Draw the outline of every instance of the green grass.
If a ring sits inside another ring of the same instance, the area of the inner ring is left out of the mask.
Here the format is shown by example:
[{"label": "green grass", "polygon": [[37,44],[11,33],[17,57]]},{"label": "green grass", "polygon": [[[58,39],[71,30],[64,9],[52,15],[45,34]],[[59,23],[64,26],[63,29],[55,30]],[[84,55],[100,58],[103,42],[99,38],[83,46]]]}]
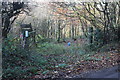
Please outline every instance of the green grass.
[{"label": "green grass", "polygon": [[57,55],[65,53],[64,50],[65,52],[65,47],[63,45],[50,43],[44,43],[42,44],[38,44],[38,46],[37,51],[41,53],[42,54],[46,55],[49,54],[54,54],[56,55],[59,54]]}]

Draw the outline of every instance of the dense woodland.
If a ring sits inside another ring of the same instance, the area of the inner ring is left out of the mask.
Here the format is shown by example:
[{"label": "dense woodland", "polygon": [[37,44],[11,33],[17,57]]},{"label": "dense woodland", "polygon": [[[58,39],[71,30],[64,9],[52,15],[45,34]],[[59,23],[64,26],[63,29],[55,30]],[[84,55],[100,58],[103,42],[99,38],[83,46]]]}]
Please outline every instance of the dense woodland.
[{"label": "dense woodland", "polygon": [[120,47],[119,45],[120,41],[120,1],[112,2],[55,2],[45,2],[47,3],[32,2],[32,1],[27,3],[25,2],[2,2],[1,11],[2,11],[1,15],[2,25],[1,23],[2,29],[2,64],[3,72],[2,77],[3,79],[14,78],[60,78],[58,77],[67,78],[73,78],[74,76],[90,70],[99,70],[106,67],[111,67],[119,64],[119,58],[118,60]]}]

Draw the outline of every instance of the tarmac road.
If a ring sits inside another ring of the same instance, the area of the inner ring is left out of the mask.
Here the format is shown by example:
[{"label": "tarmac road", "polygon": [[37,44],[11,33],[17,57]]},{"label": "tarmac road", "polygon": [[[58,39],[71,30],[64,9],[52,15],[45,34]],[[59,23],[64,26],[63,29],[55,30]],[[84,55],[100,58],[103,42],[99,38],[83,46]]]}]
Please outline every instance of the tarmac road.
[{"label": "tarmac road", "polygon": [[120,64],[119,67],[118,66],[119,65],[109,68],[105,68],[98,71],[91,71],[87,73],[84,73],[73,77],[82,78],[120,78],[120,72],[119,70],[118,72],[118,67],[119,69],[120,70]]}]

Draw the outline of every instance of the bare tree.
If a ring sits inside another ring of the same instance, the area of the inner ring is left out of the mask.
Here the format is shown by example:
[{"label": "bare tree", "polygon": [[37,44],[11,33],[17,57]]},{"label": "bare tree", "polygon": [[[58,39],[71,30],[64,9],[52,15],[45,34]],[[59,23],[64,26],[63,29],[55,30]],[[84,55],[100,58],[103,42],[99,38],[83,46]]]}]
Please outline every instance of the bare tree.
[{"label": "bare tree", "polygon": [[23,2],[2,2],[2,10],[1,8],[2,12],[2,34],[3,38],[7,38],[7,34],[8,34],[11,28],[11,24],[13,24],[13,23],[17,18],[20,13],[24,11],[27,12],[24,8],[25,8],[25,3]]}]

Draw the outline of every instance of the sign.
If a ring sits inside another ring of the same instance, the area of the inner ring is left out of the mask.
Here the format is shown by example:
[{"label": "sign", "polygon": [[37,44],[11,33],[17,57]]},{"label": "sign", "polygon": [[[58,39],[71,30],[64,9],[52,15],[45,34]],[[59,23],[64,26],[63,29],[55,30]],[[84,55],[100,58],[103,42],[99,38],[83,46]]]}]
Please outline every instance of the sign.
[{"label": "sign", "polygon": [[30,28],[21,28],[25,30],[30,30]]},{"label": "sign", "polygon": [[28,37],[28,31],[25,31],[25,37]]}]

